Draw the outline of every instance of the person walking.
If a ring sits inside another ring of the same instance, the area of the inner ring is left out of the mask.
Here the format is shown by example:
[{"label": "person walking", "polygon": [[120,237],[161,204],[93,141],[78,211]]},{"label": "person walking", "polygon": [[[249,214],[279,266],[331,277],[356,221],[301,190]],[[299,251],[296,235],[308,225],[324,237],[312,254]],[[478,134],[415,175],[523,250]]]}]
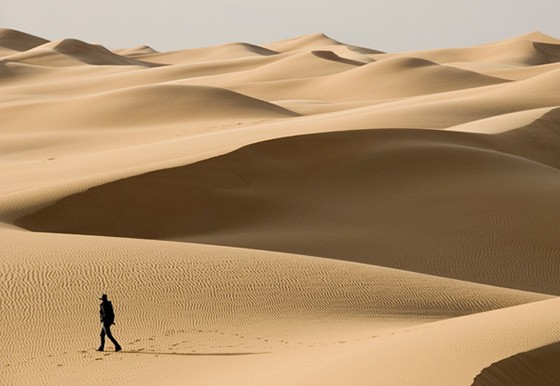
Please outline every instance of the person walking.
[{"label": "person walking", "polygon": [[105,339],[105,335],[112,341],[115,346],[115,351],[121,351],[122,348],[112,334],[110,328],[114,323],[115,317],[111,301],[108,300],[108,296],[103,293],[100,299],[102,301],[100,305],[100,319],[102,326],[100,335],[101,339],[101,344],[97,351],[104,351]]}]

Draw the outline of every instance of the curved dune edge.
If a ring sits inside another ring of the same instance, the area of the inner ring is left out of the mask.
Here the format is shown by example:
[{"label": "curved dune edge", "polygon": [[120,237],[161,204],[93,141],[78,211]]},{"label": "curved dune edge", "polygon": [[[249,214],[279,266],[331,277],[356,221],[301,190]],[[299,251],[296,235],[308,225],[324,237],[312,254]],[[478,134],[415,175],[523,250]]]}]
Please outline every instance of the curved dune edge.
[{"label": "curved dune edge", "polygon": [[413,56],[441,63],[468,61],[480,61],[492,63],[497,63],[521,66],[532,66],[558,62],[560,58],[560,40],[554,38],[539,32],[534,32],[510,39],[494,43],[486,44],[473,47],[468,47],[407,52],[389,55],[387,57],[402,56]]},{"label": "curved dune edge", "polygon": [[472,386],[496,386],[549,385],[560,384],[560,373],[558,370],[558,364],[560,360],[560,344],[557,342],[552,344],[529,351],[520,353],[492,364],[484,369],[474,380]]},{"label": "curved dune edge", "polygon": [[0,47],[7,48],[16,51],[25,51],[49,42],[49,41],[43,38],[30,34],[24,32],[11,29],[4,28],[0,28]]},{"label": "curved dune edge", "polygon": [[469,133],[494,134],[498,134],[522,128],[531,125],[553,110],[557,110],[559,107],[548,107],[542,108],[521,111],[492,117],[474,121],[450,127],[445,130]]},{"label": "curved dune edge", "polygon": [[[453,319],[420,326],[415,326],[394,336],[382,337],[376,342],[357,344],[347,350],[324,351],[321,359],[315,357],[305,362],[309,367],[294,364],[276,371],[274,381],[270,384],[281,383],[282,374],[292,374],[286,379],[289,384],[343,384],[367,385],[373,382],[382,385],[470,385],[481,368],[492,362],[524,350],[529,350],[558,341],[560,337],[558,326],[560,300],[554,299],[540,302]],[[305,354],[293,360],[305,361]],[[304,371],[310,367],[314,367],[314,371]],[[265,381],[264,375],[259,381]]]},{"label": "curved dune edge", "polygon": [[236,119],[242,121],[257,119],[295,117],[296,113],[271,103],[246,96],[229,90],[205,86],[169,85],[155,85],[131,88],[84,97],[26,104],[21,103],[14,106],[0,108],[6,123],[13,126],[24,125],[39,127],[43,130],[76,130],[80,128],[126,127],[139,128],[150,125],[179,123],[183,121],[194,121],[199,120],[220,121]]},{"label": "curved dune edge", "polygon": [[[279,139],[251,145],[226,155],[177,168],[161,170],[95,187],[16,220],[16,225],[35,231],[174,240],[272,250],[355,261],[545,293],[557,293],[554,257],[558,255],[557,233],[560,227],[556,214],[560,209],[557,198],[560,193],[560,137],[555,130],[547,131],[536,123],[535,133],[531,126],[495,136],[446,131],[382,130],[334,132]],[[532,146],[540,135],[547,142],[548,150]],[[525,274],[521,278],[515,273],[521,265]],[[550,119],[554,120],[560,110],[555,110]]]},{"label": "curved dune edge", "polygon": [[[97,342],[97,293],[108,292],[115,303],[118,321],[113,331],[128,352],[145,352],[172,358],[167,364],[175,365],[177,359],[200,359],[195,354],[214,353],[205,360],[214,360],[226,354],[276,353],[281,356],[292,353],[333,349],[390,335],[408,327],[446,318],[547,299],[545,295],[487,286],[384,268],[297,255],[179,243],[83,236],[37,234],[0,228],[4,258],[0,270],[3,312],[18,318],[6,318],[0,337],[7,347],[0,356],[2,364],[0,371],[4,380],[27,383],[59,381],[65,384],[95,376],[78,371],[108,371],[107,378],[119,377],[120,370],[127,370],[129,379],[145,381],[146,372],[129,370],[139,365],[151,363],[153,357],[139,355],[123,362],[116,357],[95,353],[94,349]],[[63,334],[44,334],[46,325],[65,330]],[[92,366],[98,360],[104,360],[103,366]],[[257,364],[255,373],[263,370]],[[232,354],[233,361],[241,359]]]}]

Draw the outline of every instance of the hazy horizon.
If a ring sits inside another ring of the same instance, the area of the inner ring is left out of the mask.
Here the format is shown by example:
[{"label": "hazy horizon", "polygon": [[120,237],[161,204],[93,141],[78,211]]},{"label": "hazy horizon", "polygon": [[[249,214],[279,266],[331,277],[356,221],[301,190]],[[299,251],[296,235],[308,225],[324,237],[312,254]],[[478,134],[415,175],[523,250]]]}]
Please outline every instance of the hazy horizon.
[{"label": "hazy horizon", "polygon": [[47,4],[22,1],[0,5],[0,27],[16,29],[52,40],[69,37],[102,44],[111,48],[127,48],[145,44],[162,51],[186,48],[194,48],[234,42],[261,44],[312,33],[323,33],[339,41],[390,52],[441,47],[452,47],[486,43],[537,31],[556,37],[560,37],[560,26],[556,22],[556,16],[560,11],[560,3],[554,0],[543,0],[513,5],[509,1],[499,0],[490,3],[479,0],[450,2],[430,0],[421,3],[406,1],[385,2],[360,0],[350,4],[339,2],[326,5],[316,0],[301,2],[291,0],[265,2],[218,0],[201,4],[193,4],[172,0],[163,6],[152,3],[141,3],[124,0],[117,3],[104,0],[94,3],[65,0],[53,0]]}]

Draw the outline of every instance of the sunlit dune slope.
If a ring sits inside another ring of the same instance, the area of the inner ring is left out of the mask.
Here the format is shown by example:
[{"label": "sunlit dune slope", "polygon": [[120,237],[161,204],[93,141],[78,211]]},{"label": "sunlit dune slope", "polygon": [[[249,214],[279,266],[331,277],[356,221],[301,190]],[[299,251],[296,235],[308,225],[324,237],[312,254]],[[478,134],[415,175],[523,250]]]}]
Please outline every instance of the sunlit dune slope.
[{"label": "sunlit dune slope", "polygon": [[368,48],[345,44],[335,40],[322,33],[304,35],[267,44],[266,47],[279,52],[289,52],[320,49],[328,47],[332,49],[341,48],[343,47],[351,51],[365,55],[378,54],[382,53],[381,51],[370,49]]},{"label": "sunlit dune slope", "polygon": [[151,47],[146,45],[142,45],[135,47],[126,49],[114,50],[112,51],[120,55],[130,57],[140,56],[143,55],[156,54],[159,52],[158,51]]},{"label": "sunlit dune slope", "polygon": [[76,129],[82,127],[98,128],[103,127],[135,127],[156,124],[175,123],[188,120],[205,119],[218,121],[228,119],[248,120],[258,118],[296,117],[297,114],[279,106],[227,90],[212,87],[173,85],[157,85],[127,89],[67,100],[49,101],[0,107],[2,114],[0,121],[13,128],[20,126],[35,127],[41,130],[56,129]]},{"label": "sunlit dune slope", "polygon": [[389,56],[400,56],[404,55],[417,57],[433,61],[439,63],[462,62],[480,62],[499,63],[520,66],[531,66],[557,62],[560,61],[560,40],[551,37],[539,32],[534,32],[525,35],[499,42],[470,47],[458,48],[451,48],[408,52],[395,54]]},{"label": "sunlit dune slope", "polygon": [[[394,58],[372,63],[354,70],[345,72],[327,79],[319,86],[326,95],[336,95],[345,94],[349,100],[386,99],[410,96],[431,94],[503,83],[504,80],[483,75],[473,72],[461,70],[416,58]],[[356,90],[355,84],[361,84],[360,90]]]},{"label": "sunlit dune slope", "polygon": [[[323,349],[321,354],[312,355],[308,352],[293,358],[292,366],[287,366],[275,373],[272,384],[282,384],[282,381],[292,384],[327,384],[334,385],[346,383],[358,385],[368,385],[374,382],[381,385],[471,385],[480,368],[496,360],[521,351],[532,350],[559,340],[558,319],[560,315],[558,309],[559,299],[552,299],[544,301],[412,327],[395,335],[380,337],[375,341],[356,343],[344,350],[339,348]],[[516,378],[506,385],[554,385],[545,381],[557,380],[557,372],[550,374],[550,362],[543,358],[543,362],[535,363],[524,359],[524,369],[508,366],[509,376]],[[503,385],[498,377],[497,382],[480,383],[486,385]],[[266,376],[262,376],[259,381],[266,382]],[[540,379],[546,383],[537,383]],[[303,362],[304,366],[296,365]]]},{"label": "sunlit dune slope", "polygon": [[[84,373],[72,371],[87,368],[95,372],[104,370],[91,368],[97,341],[96,298],[100,292],[108,292],[116,303],[117,318],[114,330],[127,352],[165,353],[181,355],[210,353],[208,360],[213,360],[212,353],[277,353],[313,348],[344,347],[343,343],[359,342],[422,323],[545,299],[543,295],[486,286],[384,268],[311,257],[259,251],[155,241],[47,234],[39,235],[21,231],[1,229],[1,245],[4,256],[0,271],[1,306],[4,312],[18,318],[6,318],[0,336],[7,347],[1,355],[3,380],[36,382],[40,380],[77,380]],[[141,381],[149,372],[132,370],[142,363],[152,369],[150,356],[140,356],[106,366],[127,379]],[[44,334],[45,324],[64,330],[64,334]]]}]

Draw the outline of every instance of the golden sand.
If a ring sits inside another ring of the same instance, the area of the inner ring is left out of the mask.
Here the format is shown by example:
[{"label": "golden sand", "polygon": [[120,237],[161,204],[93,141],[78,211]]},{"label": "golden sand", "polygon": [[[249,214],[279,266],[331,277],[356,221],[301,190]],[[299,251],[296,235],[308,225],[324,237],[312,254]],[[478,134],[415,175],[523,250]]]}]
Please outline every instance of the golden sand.
[{"label": "golden sand", "polygon": [[[54,41],[7,29],[0,31],[0,303],[2,313],[0,383],[11,385],[57,384],[338,385],[472,385],[507,385],[513,374],[520,385],[548,380],[559,336],[560,218],[560,40],[538,33],[474,47],[388,53],[341,43],[319,33],[260,46],[242,43],[161,53],[147,46],[115,50],[73,39]],[[113,332],[124,348],[122,352],[98,352],[98,296],[107,292],[117,311]]]}]

